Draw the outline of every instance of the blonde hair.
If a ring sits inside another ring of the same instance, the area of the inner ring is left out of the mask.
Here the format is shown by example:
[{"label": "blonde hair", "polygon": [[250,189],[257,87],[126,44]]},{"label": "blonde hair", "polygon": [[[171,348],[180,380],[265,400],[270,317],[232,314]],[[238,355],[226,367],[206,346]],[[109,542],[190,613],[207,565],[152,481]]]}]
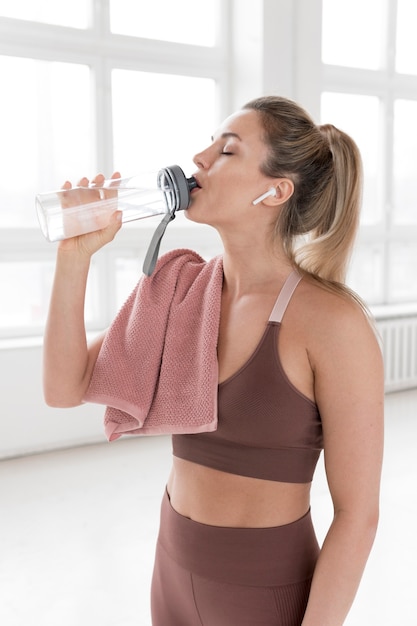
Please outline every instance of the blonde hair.
[{"label": "blonde hair", "polygon": [[289,178],[294,182],[294,193],[282,207],[275,228],[275,234],[280,237],[286,253],[293,264],[304,274],[309,274],[323,284],[337,291],[349,291],[344,285],[349,260],[358,227],[362,193],[362,163],[358,148],[353,140],[345,133],[330,125],[316,126],[305,110],[293,101],[277,96],[266,96],[251,101],[242,108],[255,110],[259,113],[265,133],[264,141],[269,147],[269,155],[260,170],[267,176]]}]

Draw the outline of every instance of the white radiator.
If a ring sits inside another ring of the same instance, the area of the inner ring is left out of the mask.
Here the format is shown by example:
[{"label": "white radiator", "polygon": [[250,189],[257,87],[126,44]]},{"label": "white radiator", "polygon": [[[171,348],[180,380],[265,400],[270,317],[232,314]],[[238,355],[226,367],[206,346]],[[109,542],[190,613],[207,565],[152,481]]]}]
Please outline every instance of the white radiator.
[{"label": "white radiator", "polygon": [[390,392],[417,387],[417,315],[412,315],[401,317],[394,317],[387,319],[377,319],[377,327],[381,336],[385,370],[385,388],[386,392]]}]

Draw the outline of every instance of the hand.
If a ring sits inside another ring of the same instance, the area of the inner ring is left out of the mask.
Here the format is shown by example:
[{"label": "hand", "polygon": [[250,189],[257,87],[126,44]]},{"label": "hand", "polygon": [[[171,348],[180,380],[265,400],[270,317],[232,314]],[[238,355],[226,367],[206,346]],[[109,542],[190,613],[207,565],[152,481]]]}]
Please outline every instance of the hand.
[{"label": "hand", "polygon": [[[80,251],[90,256],[99,249],[112,240],[120,228],[122,215],[121,211],[117,211],[117,184],[116,180],[114,188],[102,188],[105,178],[102,174],[98,174],[90,182],[85,176],[79,181],[77,187],[73,188],[71,182],[66,181],[62,187],[60,198],[61,205],[64,210],[78,205],[92,203],[102,200],[108,200],[115,199],[114,203],[110,201],[105,207],[95,210],[93,206],[88,216],[89,223],[87,227],[93,231],[81,235],[77,235],[80,231],[80,227],[84,226],[77,215],[64,215],[64,225],[65,239],[58,244],[61,251]],[[119,172],[115,172],[110,179],[117,179],[121,177]]]}]

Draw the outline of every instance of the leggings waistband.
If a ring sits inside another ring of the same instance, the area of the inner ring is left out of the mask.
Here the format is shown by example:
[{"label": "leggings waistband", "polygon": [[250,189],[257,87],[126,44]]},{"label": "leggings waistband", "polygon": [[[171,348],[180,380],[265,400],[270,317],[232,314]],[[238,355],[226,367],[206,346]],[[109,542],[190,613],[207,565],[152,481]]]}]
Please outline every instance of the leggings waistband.
[{"label": "leggings waistband", "polygon": [[312,577],[319,552],[319,548],[312,523],[310,511],[297,521],[282,526],[263,528],[236,528],[212,526],[196,522],[177,513],[171,505],[168,494],[165,492],[161,508],[161,522],[158,542],[180,566],[191,572],[221,582],[258,586],[280,586],[304,581]]}]

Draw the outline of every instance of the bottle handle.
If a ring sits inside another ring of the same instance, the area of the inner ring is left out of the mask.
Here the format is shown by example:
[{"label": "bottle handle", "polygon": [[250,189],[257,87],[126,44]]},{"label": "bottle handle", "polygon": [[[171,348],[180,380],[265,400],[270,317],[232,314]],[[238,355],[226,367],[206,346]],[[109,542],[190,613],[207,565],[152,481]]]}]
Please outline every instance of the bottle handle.
[{"label": "bottle handle", "polygon": [[143,265],[143,273],[150,277],[153,272],[158,258],[161,241],[164,234],[167,226],[175,217],[175,212],[172,212],[165,215],[160,223],[157,227],[153,235],[146,254]]}]

